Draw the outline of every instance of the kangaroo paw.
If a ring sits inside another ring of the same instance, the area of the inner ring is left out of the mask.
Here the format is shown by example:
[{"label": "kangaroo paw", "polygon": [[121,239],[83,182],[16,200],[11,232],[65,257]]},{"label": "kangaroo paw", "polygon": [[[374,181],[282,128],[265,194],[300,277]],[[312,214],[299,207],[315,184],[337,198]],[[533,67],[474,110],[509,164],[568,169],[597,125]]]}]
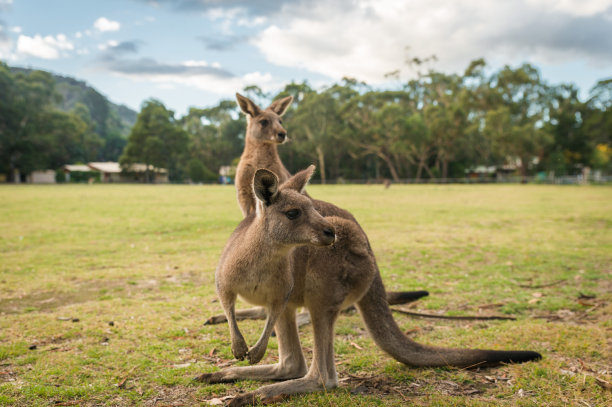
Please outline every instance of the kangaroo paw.
[{"label": "kangaroo paw", "polygon": [[253,347],[248,351],[247,355],[246,355],[249,362],[249,364],[254,364],[258,363],[262,359],[265,354],[266,349],[264,348],[266,347]]},{"label": "kangaroo paw", "polygon": [[219,373],[220,372],[216,372],[214,373],[204,373],[193,378],[192,380],[196,382],[208,383],[212,384],[213,383],[219,383],[220,381],[217,373]]},{"label": "kangaroo paw", "polygon": [[243,394],[235,396],[228,404],[228,407],[232,407],[251,406],[257,405],[261,401],[260,396],[253,392],[249,393]]},{"label": "kangaroo paw", "polygon": [[221,314],[222,315],[215,315],[210,317],[205,321],[203,325],[212,325],[219,324],[225,322],[227,322],[227,319],[225,315]]},{"label": "kangaroo paw", "polygon": [[231,350],[232,348],[232,353],[236,359],[241,360],[242,360],[247,356],[248,352],[248,347],[244,341],[238,341],[232,344]]}]

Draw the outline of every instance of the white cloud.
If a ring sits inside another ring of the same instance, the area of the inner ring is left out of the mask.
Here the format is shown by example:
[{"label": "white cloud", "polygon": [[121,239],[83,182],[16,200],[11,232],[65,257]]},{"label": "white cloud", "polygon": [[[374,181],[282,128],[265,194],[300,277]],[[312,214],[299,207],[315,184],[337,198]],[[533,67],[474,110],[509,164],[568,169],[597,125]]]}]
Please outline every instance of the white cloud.
[{"label": "white cloud", "polygon": [[610,0],[526,0],[526,4],[545,9],[558,11],[575,16],[591,16],[605,11],[610,8],[611,4]]},{"label": "white cloud", "polygon": [[118,31],[120,28],[120,23],[116,21],[111,21],[104,17],[99,17],[94,23],[94,28],[101,32],[114,31]]},{"label": "white cloud", "polygon": [[267,22],[267,18],[262,16],[256,16],[258,17],[240,18],[236,23],[238,26],[251,27],[261,26]]},{"label": "white cloud", "polygon": [[405,77],[416,74],[406,64],[406,60],[414,57],[425,58],[434,54],[439,58],[434,68],[454,72],[462,71],[473,58],[485,57],[489,62],[518,63],[528,60],[537,64],[560,62],[581,59],[593,64],[612,62],[612,24],[607,20],[612,14],[612,0],[518,0],[499,2],[483,0],[444,1],[440,0],[400,2],[393,0],[313,0],[298,7],[284,8],[270,20],[275,23],[262,31],[252,42],[272,64],[301,68],[335,79],[348,75],[372,83],[385,82],[384,74],[401,68]]},{"label": "white cloud", "polygon": [[79,39],[82,38],[83,34],[80,32],[76,32],[75,35],[75,37]]},{"label": "white cloud", "polygon": [[[238,89],[242,89],[246,86],[256,84],[266,91],[278,88],[278,82],[268,73],[254,72],[248,73],[242,76],[222,76],[215,73],[214,69],[209,73],[206,72],[206,68],[212,68],[222,69],[217,62],[210,64],[205,61],[188,60],[176,65],[164,65],[167,67],[172,67],[175,69],[167,69],[168,73],[164,73],[157,71],[148,72],[145,70],[137,70],[126,72],[115,71],[116,74],[127,77],[133,80],[141,82],[154,82],[157,86],[168,87],[176,85],[182,85],[221,95],[233,94]],[[180,66],[188,68],[186,72],[181,72]],[[200,72],[197,68],[204,68]]]},{"label": "white cloud", "polygon": [[183,61],[183,65],[189,67],[205,67],[209,66],[208,62],[204,61],[189,60],[184,62]]},{"label": "white cloud", "polygon": [[105,50],[109,48],[115,47],[119,44],[117,41],[113,40],[110,40],[105,43],[101,44],[100,44],[96,47],[100,50]]},{"label": "white cloud", "polygon": [[253,72],[239,77],[225,78],[209,75],[194,75],[190,76],[182,75],[141,75],[141,79],[146,79],[156,83],[168,85],[173,84],[178,84],[196,88],[221,95],[233,94],[238,89],[242,89],[246,86],[256,84],[266,91],[277,88],[278,84],[269,73]]},{"label": "white cloud", "polygon": [[237,17],[237,16],[245,13],[245,10],[237,7],[233,8],[213,8],[209,10],[205,13],[206,17],[211,20],[231,20]]},{"label": "white cloud", "polygon": [[15,26],[10,29],[11,32],[16,33],[18,34],[22,32],[22,28],[19,26]]},{"label": "white cloud", "polygon": [[44,37],[37,35],[31,37],[24,35],[19,35],[17,43],[17,53],[23,55],[27,55],[45,59],[57,59],[62,55],[62,51],[70,51],[74,49],[73,43],[69,42],[64,34],[59,34],[54,37],[49,35]]}]

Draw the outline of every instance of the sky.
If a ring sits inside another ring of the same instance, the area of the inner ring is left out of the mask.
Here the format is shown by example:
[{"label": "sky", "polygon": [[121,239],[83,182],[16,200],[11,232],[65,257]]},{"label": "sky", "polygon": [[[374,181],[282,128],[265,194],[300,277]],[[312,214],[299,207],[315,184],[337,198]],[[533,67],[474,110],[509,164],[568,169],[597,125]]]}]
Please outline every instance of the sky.
[{"label": "sky", "polygon": [[[184,115],[190,106],[207,107],[223,99],[231,99],[246,86],[256,85],[268,92],[275,93],[291,81],[306,81],[317,90],[347,77],[357,78],[377,88],[396,87],[416,74],[416,69],[405,61],[436,56],[426,67],[449,73],[462,73],[472,59],[485,58],[491,72],[505,65],[517,67],[526,62],[536,65],[550,84],[574,83],[585,97],[598,80],[612,78],[612,0],[259,0],[0,0],[0,60],[10,65],[40,69],[86,81],[115,103],[124,104],[138,111],[143,101],[149,98],[159,99],[179,116]],[[397,70],[400,76],[392,80],[384,74]]]}]

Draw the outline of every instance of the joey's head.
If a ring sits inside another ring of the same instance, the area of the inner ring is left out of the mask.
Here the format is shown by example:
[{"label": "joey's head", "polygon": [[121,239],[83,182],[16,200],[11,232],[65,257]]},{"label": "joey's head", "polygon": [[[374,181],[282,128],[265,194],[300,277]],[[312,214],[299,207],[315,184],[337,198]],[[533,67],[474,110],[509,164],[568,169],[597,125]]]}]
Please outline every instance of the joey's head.
[{"label": "joey's head", "polygon": [[261,222],[263,232],[268,240],[282,245],[293,246],[306,245],[325,246],[333,244],[335,240],[335,232],[332,225],[316,211],[310,198],[304,195],[304,189],[314,170],[314,165],[296,174],[281,185],[279,185],[278,177],[271,171],[264,169],[260,169],[256,171],[253,182],[253,190],[257,200],[256,218]]},{"label": "joey's head", "polygon": [[236,93],[237,101],[240,108],[247,115],[247,128],[246,137],[252,141],[263,143],[278,144],[284,143],[287,139],[287,132],[283,126],[281,117],[292,103],[293,97],[289,96],[275,101],[266,109],[262,109],[248,98]]}]

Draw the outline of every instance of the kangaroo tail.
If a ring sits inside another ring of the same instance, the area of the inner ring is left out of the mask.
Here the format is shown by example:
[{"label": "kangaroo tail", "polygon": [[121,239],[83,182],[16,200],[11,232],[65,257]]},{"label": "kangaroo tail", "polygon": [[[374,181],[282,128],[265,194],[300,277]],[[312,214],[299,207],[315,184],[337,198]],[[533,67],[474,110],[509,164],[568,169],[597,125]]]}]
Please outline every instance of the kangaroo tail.
[{"label": "kangaroo tail", "polygon": [[429,295],[429,292],[424,290],[417,291],[398,291],[400,292],[388,291],[386,293],[386,298],[389,305],[396,305],[403,304],[415,301],[421,298]]},{"label": "kangaroo tail", "polygon": [[377,272],[373,282],[366,293],[357,304],[363,319],[370,334],[378,346],[397,360],[409,366],[422,367],[434,367],[447,366],[466,367],[489,366],[504,363],[518,363],[540,359],[541,354],[531,351],[510,351],[439,348],[420,344],[413,341],[403,334],[393,318],[385,297],[385,290],[379,273]]}]

